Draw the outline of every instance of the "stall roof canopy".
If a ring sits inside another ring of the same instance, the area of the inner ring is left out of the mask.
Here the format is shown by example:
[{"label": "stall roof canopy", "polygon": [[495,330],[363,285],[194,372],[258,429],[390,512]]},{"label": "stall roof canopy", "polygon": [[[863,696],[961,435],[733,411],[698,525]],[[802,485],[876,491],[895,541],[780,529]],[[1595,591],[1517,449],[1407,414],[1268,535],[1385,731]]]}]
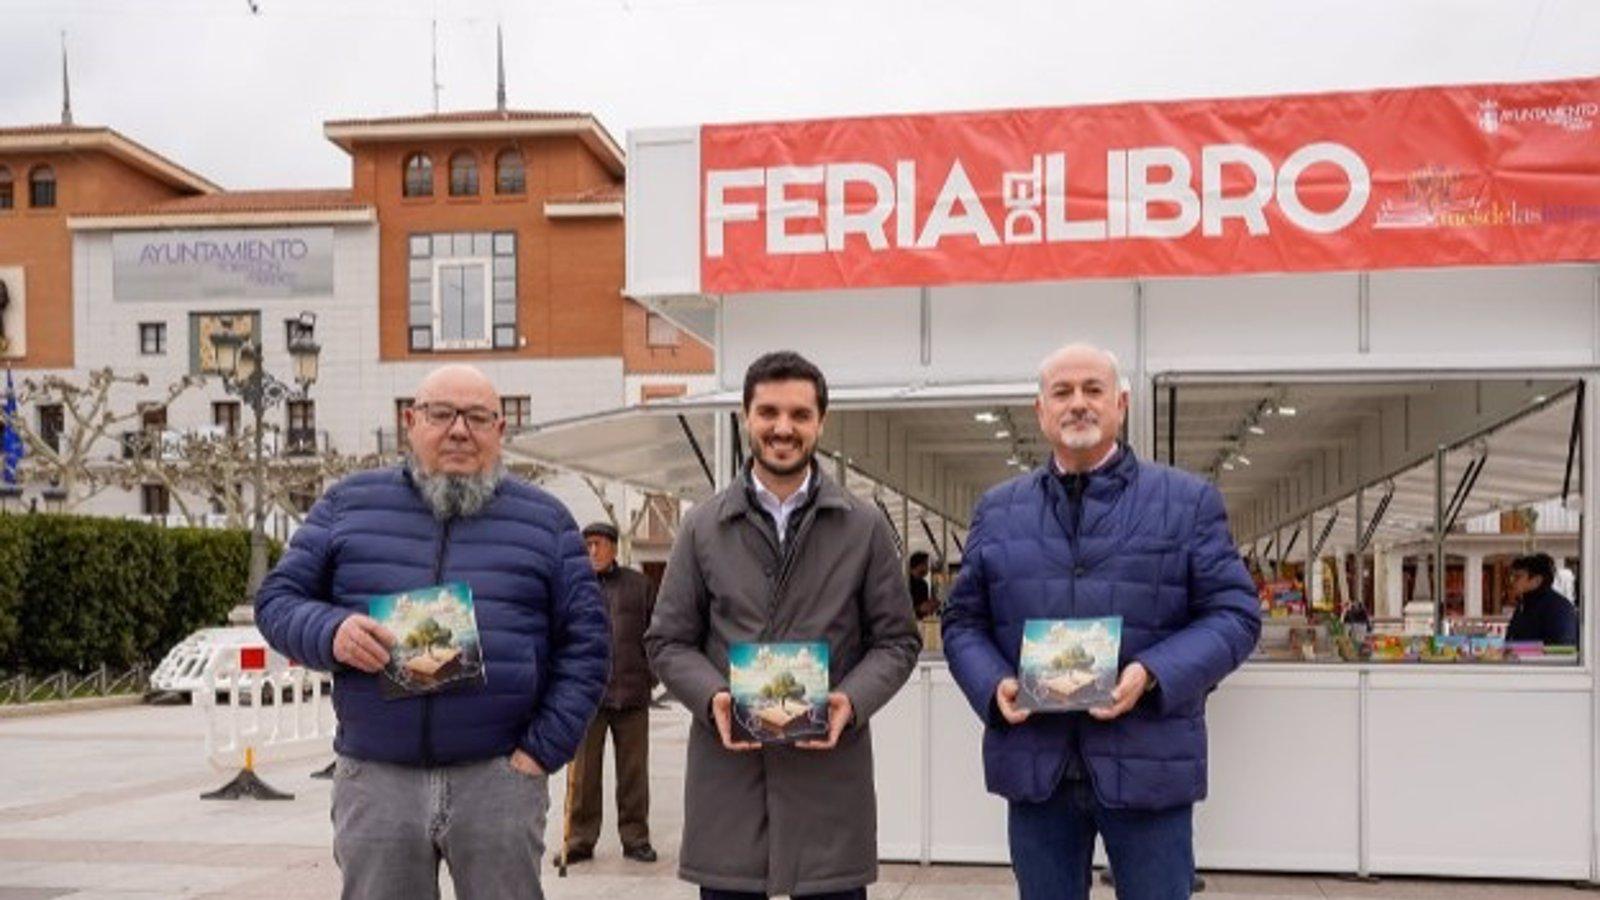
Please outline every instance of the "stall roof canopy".
[{"label": "stall roof canopy", "polygon": [[[966,500],[1016,471],[1017,466],[1040,457],[1030,419],[1014,430],[1003,427],[1026,409],[1037,389],[1031,381],[1006,383],[833,388],[822,450],[844,457],[854,469],[881,484],[901,486],[921,507],[962,522],[971,510]],[[739,392],[727,391],[661,401],[537,425],[512,439],[510,452],[526,458],[652,490],[693,498],[710,494],[715,415],[737,412],[743,399]],[[1002,438],[995,435],[1002,430],[1015,432]]]}]

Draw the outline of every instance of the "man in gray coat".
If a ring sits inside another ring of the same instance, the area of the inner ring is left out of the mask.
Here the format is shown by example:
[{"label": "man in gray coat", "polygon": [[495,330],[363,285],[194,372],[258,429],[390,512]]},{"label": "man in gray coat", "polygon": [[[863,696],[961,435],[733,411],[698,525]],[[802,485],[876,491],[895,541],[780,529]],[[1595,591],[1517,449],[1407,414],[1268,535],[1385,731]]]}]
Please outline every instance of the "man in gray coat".
[{"label": "man in gray coat", "polygon": [[[823,373],[797,353],[781,352],[762,356],[746,372],[743,402],[753,461],[732,485],[693,510],[684,522],[667,568],[645,644],[656,675],[695,717],[688,748],[680,877],[700,886],[702,900],[740,900],[777,895],[834,900],[862,900],[877,875],[876,811],[871,738],[866,722],[904,685],[915,665],[920,642],[891,527],[878,510],[858,501],[827,477],[813,459],[828,405]],[[745,743],[734,738],[728,671],[729,646],[736,642],[826,641],[830,652],[829,730],[825,739],[787,745]]]}]

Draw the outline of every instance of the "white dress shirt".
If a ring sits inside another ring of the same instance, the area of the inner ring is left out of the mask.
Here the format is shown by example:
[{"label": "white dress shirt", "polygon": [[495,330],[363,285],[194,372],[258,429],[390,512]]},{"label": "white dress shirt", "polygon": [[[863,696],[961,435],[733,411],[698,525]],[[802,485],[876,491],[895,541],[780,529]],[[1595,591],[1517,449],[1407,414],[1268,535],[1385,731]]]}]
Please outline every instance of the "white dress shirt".
[{"label": "white dress shirt", "polygon": [[814,468],[808,471],[806,480],[798,490],[785,500],[781,500],[765,486],[761,479],[752,467],[750,477],[753,489],[760,504],[773,518],[781,548],[786,538],[788,521],[795,510],[804,503],[815,482],[816,476]]}]

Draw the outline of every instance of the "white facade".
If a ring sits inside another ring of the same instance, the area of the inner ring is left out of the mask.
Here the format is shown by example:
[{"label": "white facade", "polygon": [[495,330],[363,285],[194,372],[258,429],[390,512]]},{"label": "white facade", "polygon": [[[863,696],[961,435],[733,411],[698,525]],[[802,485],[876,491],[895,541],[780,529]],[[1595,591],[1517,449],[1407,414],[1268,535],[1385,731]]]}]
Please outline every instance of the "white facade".
[{"label": "white facade", "polygon": [[[306,310],[316,314],[315,339],[321,348],[318,380],[311,388],[318,444],[350,456],[393,451],[398,424],[397,401],[411,397],[419,380],[451,357],[446,352],[420,361],[386,362],[379,361],[378,224],[369,220],[298,224],[291,219],[273,226],[274,230],[324,228],[332,230],[332,291],[290,298],[220,296],[203,299],[127,300],[115,295],[114,236],[134,229],[80,228],[74,232],[73,264],[76,370],[59,374],[80,379],[91,370],[108,367],[120,374],[145,374],[148,387],[118,386],[111,407],[122,412],[164,398],[167,387],[194,373],[191,316],[219,313],[258,314],[267,372],[293,386],[286,322]],[[629,396],[620,356],[553,360],[474,360],[506,397],[527,397],[529,422],[569,417],[621,406]],[[239,400],[226,392],[220,378],[212,374],[203,386],[187,391],[167,409],[167,428],[177,431],[213,426],[213,403]],[[593,492],[580,479],[558,475],[544,483],[583,521],[604,516]],[[83,512],[112,515],[140,514],[141,499],[136,492],[106,491],[80,508]],[[165,326],[164,353],[142,352],[141,325]],[[286,429],[287,406],[281,404],[265,412],[265,424]],[[241,403],[240,425],[250,426],[251,410]],[[168,223],[189,233],[206,233],[178,221]],[[105,454],[119,451],[108,435]]]}]

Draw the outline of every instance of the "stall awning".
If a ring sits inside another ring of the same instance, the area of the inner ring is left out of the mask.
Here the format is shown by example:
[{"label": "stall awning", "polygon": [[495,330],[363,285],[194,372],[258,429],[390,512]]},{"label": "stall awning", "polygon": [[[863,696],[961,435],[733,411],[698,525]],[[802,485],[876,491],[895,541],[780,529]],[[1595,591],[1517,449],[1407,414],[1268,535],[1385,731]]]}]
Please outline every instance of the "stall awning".
[{"label": "stall awning", "polygon": [[[1031,382],[836,387],[830,390],[830,405],[822,449],[831,456],[844,457],[853,470],[927,509],[962,523],[970,513],[970,500],[989,487],[1044,457],[1026,417],[1037,387]],[[714,416],[736,413],[743,399],[739,392],[727,391],[657,402],[541,424],[512,438],[508,450],[519,457],[676,496],[699,498],[710,495],[714,460]],[[1022,422],[1004,438],[996,437],[996,420]],[[899,449],[887,447],[887,435],[896,435]]]}]

